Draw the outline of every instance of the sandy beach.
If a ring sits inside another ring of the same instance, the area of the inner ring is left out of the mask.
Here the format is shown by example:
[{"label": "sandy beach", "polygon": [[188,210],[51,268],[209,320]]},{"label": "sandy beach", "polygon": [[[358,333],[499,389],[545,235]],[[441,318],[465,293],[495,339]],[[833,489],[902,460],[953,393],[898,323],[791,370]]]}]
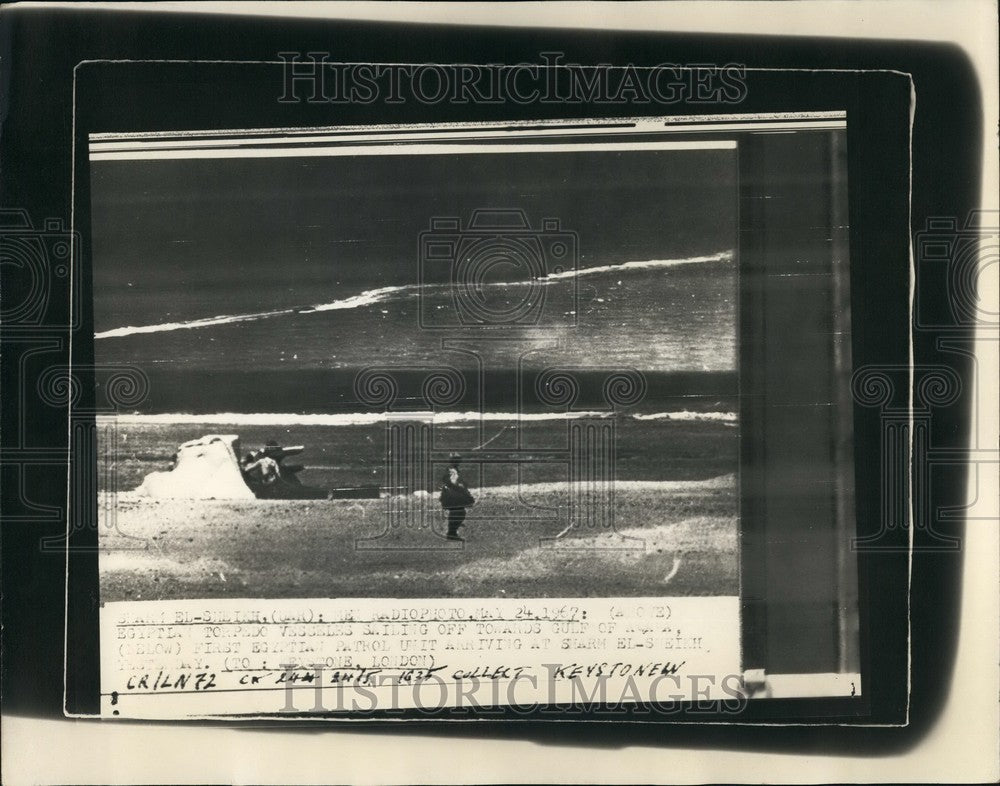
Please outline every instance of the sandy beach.
[{"label": "sandy beach", "polygon": [[734,475],[694,481],[624,481],[615,485],[613,527],[577,525],[568,529],[566,486],[552,483],[477,490],[478,503],[469,511],[464,544],[444,541],[444,517],[435,499],[420,494],[394,500],[393,508],[405,504],[425,511],[423,523],[413,527],[390,526],[389,499],[308,501],[150,500],[128,492],[101,496],[101,595],[103,601],[185,598],[378,597],[536,597],[738,594],[737,482]]}]

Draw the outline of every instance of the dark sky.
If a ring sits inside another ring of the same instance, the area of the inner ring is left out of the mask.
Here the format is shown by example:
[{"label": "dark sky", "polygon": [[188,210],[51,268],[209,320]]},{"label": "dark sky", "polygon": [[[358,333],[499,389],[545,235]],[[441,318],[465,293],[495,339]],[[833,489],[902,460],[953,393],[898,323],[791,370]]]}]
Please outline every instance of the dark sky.
[{"label": "dark sky", "polygon": [[102,161],[92,167],[92,203],[96,329],[322,302],[378,286],[417,283],[418,239],[434,215],[467,218],[474,208],[521,208],[536,228],[543,218],[559,218],[564,229],[578,233],[581,266],[712,253],[734,247],[736,223],[736,163],[734,150],[583,152],[453,155],[358,156],[294,158]]}]

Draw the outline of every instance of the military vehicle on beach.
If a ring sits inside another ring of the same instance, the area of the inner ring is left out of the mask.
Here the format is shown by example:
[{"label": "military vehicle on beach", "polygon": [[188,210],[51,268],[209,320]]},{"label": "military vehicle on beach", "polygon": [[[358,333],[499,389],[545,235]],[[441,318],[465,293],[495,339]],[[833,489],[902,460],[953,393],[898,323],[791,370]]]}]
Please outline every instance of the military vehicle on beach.
[{"label": "military vehicle on beach", "polygon": [[158,498],[219,499],[298,499],[379,498],[382,489],[376,485],[336,488],[326,488],[304,485],[297,474],[305,468],[300,464],[285,464],[285,458],[304,452],[305,446],[281,446],[271,439],[261,449],[249,451],[241,460],[239,435],[207,435],[180,445],[168,471],[149,473],[135,492],[141,495]]}]

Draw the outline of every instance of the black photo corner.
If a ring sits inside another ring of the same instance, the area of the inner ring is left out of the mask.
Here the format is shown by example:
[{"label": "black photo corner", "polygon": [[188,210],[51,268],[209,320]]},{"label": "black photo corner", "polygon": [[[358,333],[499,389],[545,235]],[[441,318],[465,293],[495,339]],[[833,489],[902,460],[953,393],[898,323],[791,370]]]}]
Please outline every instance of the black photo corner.
[{"label": "black photo corner", "polygon": [[[421,715],[413,710],[353,727],[372,734],[508,735],[555,745],[568,741],[611,747],[631,744],[882,755],[916,746],[939,717],[953,670],[965,523],[960,515],[935,519],[928,511],[963,508],[967,467],[960,460],[935,473],[913,462],[913,478],[886,478],[882,461],[887,417],[901,417],[896,450],[965,445],[971,432],[973,358],[953,348],[971,336],[975,323],[956,316],[947,281],[922,279],[910,313],[910,246],[974,229],[981,184],[983,101],[969,61],[956,47],[901,41],[448,26],[78,8],[44,9],[11,3],[0,10],[0,204],[4,216],[0,345],[2,525],[2,693],[4,714],[49,718],[99,713],[100,675],[97,503],[98,448],[91,423],[68,416],[68,400],[78,414],[101,410],[94,372],[80,371],[53,395],[52,369],[85,369],[95,363],[89,135],[248,128],[269,129],[443,123],[549,121],[820,112],[846,112],[846,195],[850,274],[839,296],[850,312],[850,368],[835,374],[828,344],[809,344],[809,337],[837,329],[816,320],[834,285],[830,277],[804,291],[768,264],[766,248],[775,233],[805,256],[819,243],[802,173],[830,162],[775,135],[746,135],[739,156],[739,345],[741,643],[744,668],[770,672],[837,671],[837,656],[856,659],[863,687],[860,696],[751,700],[736,718],[714,708],[686,706],[666,717],[597,707],[565,717],[504,712],[489,714],[490,723],[380,723]],[[539,63],[545,52],[586,68],[710,63],[743,65],[746,91],[734,105],[685,95],[675,102],[453,103],[300,101],[280,53],[320,53],[343,63]],[[829,422],[790,414],[821,385],[837,385],[853,422],[853,553],[857,560],[857,647],[852,651],[836,612],[837,600],[803,592],[801,566],[832,545],[837,523],[807,537],[794,533],[795,518],[832,504],[793,467],[830,460]],[[18,257],[12,250],[28,234],[37,253]],[[302,718],[303,729],[339,728],[319,718]],[[911,487],[922,494],[911,521],[906,498]],[[274,724],[262,718],[245,724],[254,729]]]}]

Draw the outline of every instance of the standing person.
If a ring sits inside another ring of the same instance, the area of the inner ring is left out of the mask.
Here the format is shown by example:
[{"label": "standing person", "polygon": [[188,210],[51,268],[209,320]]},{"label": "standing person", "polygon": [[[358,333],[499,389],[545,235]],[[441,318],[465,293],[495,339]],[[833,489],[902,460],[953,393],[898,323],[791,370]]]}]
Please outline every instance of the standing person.
[{"label": "standing person", "polygon": [[439,498],[442,506],[446,512],[448,525],[447,539],[460,541],[465,540],[458,535],[458,529],[463,526],[466,515],[466,507],[473,505],[475,500],[463,482],[459,473],[457,459],[448,468],[447,472],[443,479]]}]

